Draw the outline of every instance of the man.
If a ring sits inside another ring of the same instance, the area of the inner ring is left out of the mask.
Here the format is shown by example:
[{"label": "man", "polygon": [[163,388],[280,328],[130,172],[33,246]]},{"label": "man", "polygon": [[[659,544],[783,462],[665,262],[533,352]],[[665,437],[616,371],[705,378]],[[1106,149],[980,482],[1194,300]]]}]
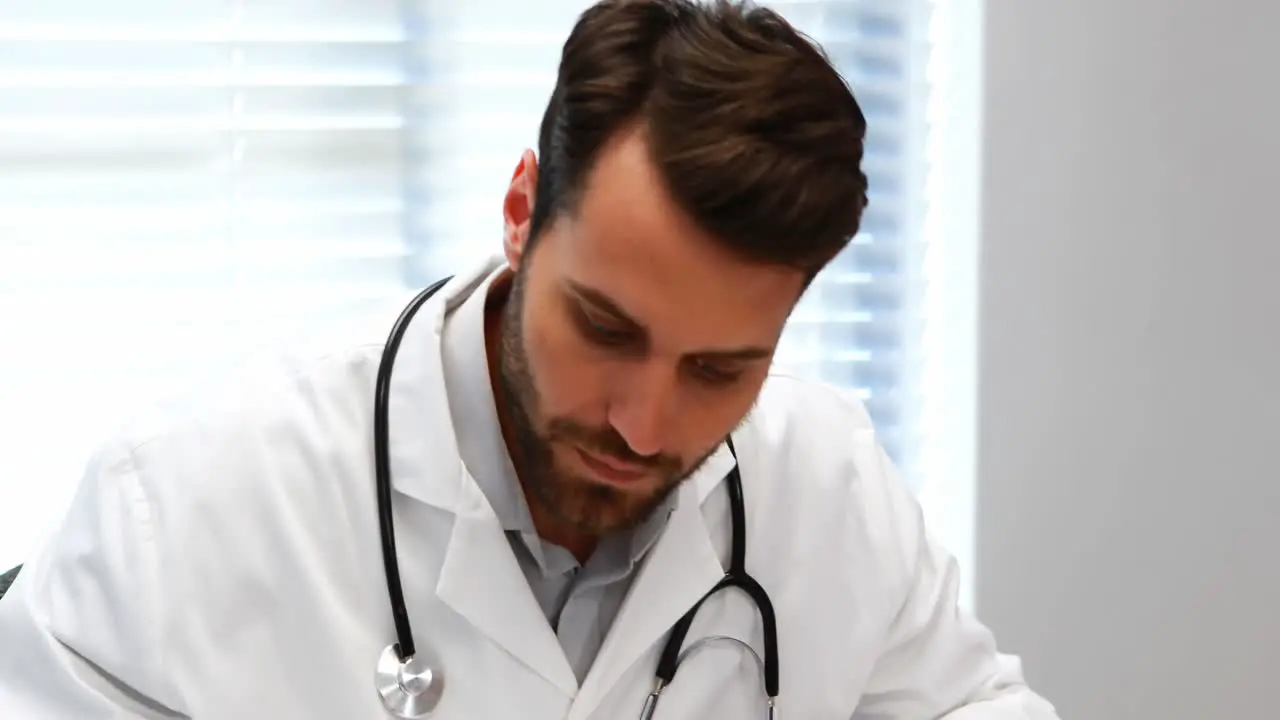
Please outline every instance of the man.
[{"label": "man", "polygon": [[[867,197],[861,163],[865,123],[856,101],[822,55],[773,13],[745,6],[665,0],[605,0],[584,13],[568,39],[535,154],[522,155],[503,201],[504,257],[453,278],[411,321],[396,356],[388,403],[396,553],[417,650],[443,692],[433,718],[634,718],[645,704],[668,630],[724,576],[733,555],[728,473],[737,465],[745,504],[746,569],[768,594],[777,621],[781,716],[798,718],[1049,720],[1055,711],[1024,685],[1016,660],[998,654],[987,630],[957,610],[955,564],[928,539],[911,496],[898,484],[861,406],[847,392],[769,372],[770,361],[787,317],[811,280],[855,235]],[[105,447],[92,465],[64,525],[0,605],[0,708],[5,718],[388,718],[373,677],[377,658],[396,637],[387,600],[374,491],[373,390],[391,314],[361,330],[351,345],[260,372],[144,422]],[[657,718],[763,717],[766,698],[755,654],[767,654],[762,613],[748,595],[726,589],[702,604],[683,647],[717,636],[741,641],[711,641],[685,657],[657,707]]]}]

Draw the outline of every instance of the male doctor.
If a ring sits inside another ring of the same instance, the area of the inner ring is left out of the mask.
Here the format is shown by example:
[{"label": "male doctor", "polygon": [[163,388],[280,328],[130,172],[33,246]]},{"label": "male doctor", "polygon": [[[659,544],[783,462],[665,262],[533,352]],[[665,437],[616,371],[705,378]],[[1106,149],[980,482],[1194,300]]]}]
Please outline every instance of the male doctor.
[{"label": "male doctor", "polygon": [[[725,483],[736,453],[745,502],[746,568],[768,593],[776,613],[781,683],[775,709],[781,718],[884,720],[1050,720],[1055,710],[1025,685],[1017,660],[999,653],[987,629],[956,608],[957,567],[928,537],[912,497],[898,481],[858,400],[834,387],[769,372],[771,358],[787,317],[812,278],[857,232],[868,190],[860,165],[866,127],[858,104],[822,55],[775,14],[750,7],[669,0],[606,0],[584,12],[564,47],[558,81],[542,122],[538,151],[521,156],[501,204],[505,225],[503,256],[454,276],[409,323],[390,386],[390,451],[399,568],[415,638],[444,680],[434,719],[616,720],[640,715],[669,629],[726,574],[732,529]],[[271,365],[134,423],[95,455],[65,521],[0,603],[0,716],[9,720],[173,718],[248,720],[389,718],[373,678],[379,655],[396,638],[384,580],[375,492],[372,431],[375,375],[397,307],[354,331],[349,344]],[[660,700],[655,719],[765,718],[762,672],[750,652],[732,641],[713,641],[687,657]],[[685,644],[723,635],[765,653],[761,615],[744,592],[714,594],[697,613]]]}]

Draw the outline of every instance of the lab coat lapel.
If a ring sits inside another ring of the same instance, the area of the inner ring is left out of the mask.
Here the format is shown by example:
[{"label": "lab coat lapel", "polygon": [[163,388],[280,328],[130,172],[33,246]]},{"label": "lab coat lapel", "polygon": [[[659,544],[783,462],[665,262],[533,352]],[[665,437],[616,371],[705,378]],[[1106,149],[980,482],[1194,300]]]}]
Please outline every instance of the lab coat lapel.
[{"label": "lab coat lapel", "polygon": [[437,596],[488,638],[567,695],[572,697],[577,689],[577,680],[556,636],[549,625],[520,568],[499,522],[473,481],[468,480],[464,488],[436,590]]},{"label": "lab coat lapel", "polygon": [[700,501],[709,492],[708,488],[718,485],[733,465],[733,457],[722,447],[701,469],[680,488],[679,502],[665,529],[644,561],[571,710],[568,720],[583,720],[591,715],[624,674],[656,643],[665,640],[672,626],[725,575],[725,571],[704,519]]}]

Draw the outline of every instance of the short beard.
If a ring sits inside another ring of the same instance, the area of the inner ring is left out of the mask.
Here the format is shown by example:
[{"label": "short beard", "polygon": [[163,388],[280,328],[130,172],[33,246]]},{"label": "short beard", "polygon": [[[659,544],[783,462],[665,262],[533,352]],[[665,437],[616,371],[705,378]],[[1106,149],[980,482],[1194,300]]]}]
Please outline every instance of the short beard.
[{"label": "short beard", "polygon": [[[527,258],[516,271],[508,299],[502,311],[499,334],[499,386],[508,424],[515,446],[511,449],[512,459],[529,502],[578,532],[596,536],[630,529],[642,524],[711,453],[686,470],[679,459],[666,456],[654,459],[638,458],[615,429],[590,427],[566,418],[552,418],[541,433],[535,418],[540,417],[539,397],[525,349],[523,316],[528,263]],[[665,479],[658,487],[641,496],[573,475],[557,466],[552,449],[554,440],[565,440],[604,454],[648,464]]]}]

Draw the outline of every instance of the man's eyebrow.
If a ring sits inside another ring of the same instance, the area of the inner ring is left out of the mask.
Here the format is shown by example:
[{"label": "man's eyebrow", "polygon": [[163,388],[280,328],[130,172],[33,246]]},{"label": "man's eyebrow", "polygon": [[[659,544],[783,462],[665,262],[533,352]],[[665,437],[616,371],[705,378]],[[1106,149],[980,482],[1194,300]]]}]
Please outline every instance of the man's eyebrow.
[{"label": "man's eyebrow", "polygon": [[613,300],[601,291],[595,289],[572,280],[567,280],[566,283],[571,293],[581,300],[593,306],[597,309],[613,316],[618,320],[643,330],[643,325],[624,310]]}]

